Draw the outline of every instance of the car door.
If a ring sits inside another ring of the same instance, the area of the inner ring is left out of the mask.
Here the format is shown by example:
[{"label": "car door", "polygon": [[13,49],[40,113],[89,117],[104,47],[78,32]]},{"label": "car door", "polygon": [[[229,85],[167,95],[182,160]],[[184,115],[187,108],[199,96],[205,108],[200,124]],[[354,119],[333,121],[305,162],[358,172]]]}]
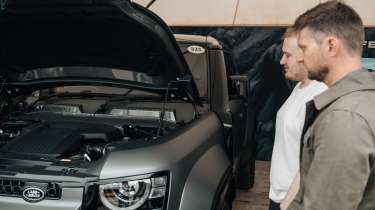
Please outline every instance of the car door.
[{"label": "car door", "polygon": [[236,183],[237,187],[247,189],[251,187],[253,183],[254,173],[254,147],[253,137],[254,125],[254,114],[252,111],[250,103],[248,102],[249,86],[246,75],[234,75],[228,76],[228,72],[225,64],[223,51],[218,49],[215,50],[211,49],[209,54],[210,60],[210,81],[211,109],[217,113],[221,117],[227,136],[227,148],[233,161],[233,166],[236,177]]},{"label": "car door", "polygon": [[236,168],[237,166],[236,175],[236,184],[237,188],[248,189],[253,185],[254,179],[255,150],[255,144],[253,140],[253,137],[255,129],[255,114],[251,106],[248,95],[250,91],[249,87],[249,83],[246,75],[233,75],[228,78],[229,100],[229,104],[231,112],[232,123],[233,155],[237,159]]}]

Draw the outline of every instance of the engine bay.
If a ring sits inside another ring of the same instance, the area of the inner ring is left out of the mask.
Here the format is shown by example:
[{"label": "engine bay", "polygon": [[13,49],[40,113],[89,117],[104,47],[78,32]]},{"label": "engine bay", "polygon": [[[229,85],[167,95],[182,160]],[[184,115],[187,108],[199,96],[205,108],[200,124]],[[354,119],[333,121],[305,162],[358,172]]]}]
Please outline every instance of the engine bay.
[{"label": "engine bay", "polygon": [[25,159],[30,158],[38,160],[49,160],[53,162],[96,162],[106,155],[112,149],[114,144],[129,144],[133,142],[156,142],[164,136],[191,121],[197,117],[197,109],[188,102],[168,101],[161,95],[149,95],[149,93],[132,89],[97,86],[65,86],[38,90],[18,89],[7,89],[2,91],[0,114],[0,155],[10,155],[19,159]]},{"label": "engine bay", "polygon": [[[3,121],[0,125],[0,153],[7,153],[16,154],[20,156],[32,156],[52,160],[57,160],[69,162],[72,161],[81,161],[90,162],[97,161],[107,153],[111,145],[115,143],[125,143],[138,140],[147,141],[156,141],[158,134],[158,126],[154,124],[145,122],[138,124],[127,122],[122,123],[117,119],[113,120],[109,119],[95,119],[88,117],[79,118],[70,116],[60,117],[50,113],[42,113],[41,115],[35,114],[26,118],[10,119]],[[173,126],[169,125],[167,129],[163,129],[164,133]],[[63,118],[61,119],[52,119],[50,118]],[[36,119],[37,115],[39,119]]]}]

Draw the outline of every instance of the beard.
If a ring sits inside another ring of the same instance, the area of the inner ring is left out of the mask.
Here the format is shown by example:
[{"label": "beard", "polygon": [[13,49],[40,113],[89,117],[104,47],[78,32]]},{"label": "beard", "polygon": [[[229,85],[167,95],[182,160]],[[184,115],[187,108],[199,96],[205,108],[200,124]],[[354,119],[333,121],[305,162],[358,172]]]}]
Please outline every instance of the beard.
[{"label": "beard", "polygon": [[308,78],[311,80],[315,80],[320,82],[324,82],[326,77],[328,73],[328,68],[321,68],[315,71],[313,71],[309,70],[308,73]]}]

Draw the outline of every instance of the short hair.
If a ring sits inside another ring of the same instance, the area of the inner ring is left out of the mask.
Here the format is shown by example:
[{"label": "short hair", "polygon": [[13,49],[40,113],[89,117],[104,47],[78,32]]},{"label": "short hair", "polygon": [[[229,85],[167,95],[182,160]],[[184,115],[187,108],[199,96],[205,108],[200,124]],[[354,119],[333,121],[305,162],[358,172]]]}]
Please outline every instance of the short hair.
[{"label": "short hair", "polygon": [[289,29],[288,27],[282,38],[285,39],[291,37],[297,36],[298,35],[298,31],[293,27],[289,27]]},{"label": "short hair", "polygon": [[[293,26],[298,32],[306,28],[313,32],[322,33],[326,35],[332,35],[344,41],[344,44],[350,52],[357,52],[357,50],[363,51],[362,50],[364,39],[364,30],[363,23],[361,18],[353,8],[337,0],[334,0],[319,4],[312,9],[308,10],[297,18]],[[314,38],[319,42],[320,40],[315,36]]]}]

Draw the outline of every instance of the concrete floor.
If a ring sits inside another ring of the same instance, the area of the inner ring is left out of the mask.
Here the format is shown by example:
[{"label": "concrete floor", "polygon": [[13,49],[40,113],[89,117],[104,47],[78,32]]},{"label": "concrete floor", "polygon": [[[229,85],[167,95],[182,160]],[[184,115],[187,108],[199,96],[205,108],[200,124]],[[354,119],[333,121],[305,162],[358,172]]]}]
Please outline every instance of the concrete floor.
[{"label": "concrete floor", "polygon": [[269,178],[270,162],[262,161],[256,161],[255,172],[255,180],[253,188],[248,191],[244,190],[238,190],[236,199],[233,206],[233,210],[268,210],[268,206],[269,200],[268,201],[269,182]]}]

